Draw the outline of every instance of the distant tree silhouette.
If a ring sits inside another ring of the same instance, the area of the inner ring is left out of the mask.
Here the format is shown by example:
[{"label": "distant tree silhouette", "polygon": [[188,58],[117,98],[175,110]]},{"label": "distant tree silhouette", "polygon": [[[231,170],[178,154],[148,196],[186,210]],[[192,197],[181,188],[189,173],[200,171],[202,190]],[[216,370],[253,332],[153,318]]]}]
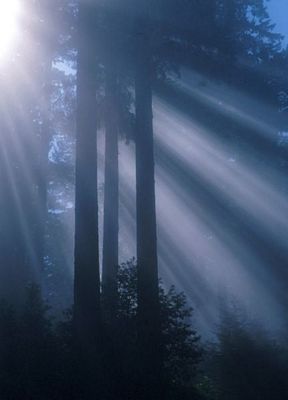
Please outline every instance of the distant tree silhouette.
[{"label": "distant tree silhouette", "polygon": [[59,355],[57,342],[52,330],[52,322],[47,313],[49,308],[42,300],[39,287],[35,285],[30,285],[26,291],[26,300],[21,311],[16,312],[8,306],[2,303],[0,312],[1,326],[0,334],[1,336],[1,365],[0,388],[1,398],[6,399],[19,399],[19,396],[24,399],[31,399],[60,398],[55,396],[59,387],[59,371],[60,369],[58,364],[61,359]]},{"label": "distant tree silhouette", "polygon": [[275,341],[266,334],[263,329],[247,319],[237,306],[230,308],[224,305],[222,308],[220,324],[217,333],[217,342],[213,347],[208,350],[208,370],[215,386],[215,390],[218,394],[216,398],[227,400],[254,399],[281,399],[286,398],[288,389],[286,378],[287,365],[282,353],[284,349]]}]

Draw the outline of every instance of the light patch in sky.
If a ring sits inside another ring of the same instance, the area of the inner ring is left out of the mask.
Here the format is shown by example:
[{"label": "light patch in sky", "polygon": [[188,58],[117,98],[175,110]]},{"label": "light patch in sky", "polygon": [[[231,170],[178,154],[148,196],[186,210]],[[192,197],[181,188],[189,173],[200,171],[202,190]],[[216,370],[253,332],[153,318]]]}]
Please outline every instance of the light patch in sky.
[{"label": "light patch in sky", "polygon": [[18,28],[18,23],[19,15],[21,10],[20,1],[18,0],[0,0],[0,57],[2,58],[5,53],[9,50],[17,34]]},{"label": "light patch in sky", "polygon": [[278,32],[284,35],[284,46],[288,45],[288,25],[287,21],[288,11],[288,0],[269,0],[271,1],[266,1],[268,9],[272,22],[276,24],[275,28],[275,32]]}]

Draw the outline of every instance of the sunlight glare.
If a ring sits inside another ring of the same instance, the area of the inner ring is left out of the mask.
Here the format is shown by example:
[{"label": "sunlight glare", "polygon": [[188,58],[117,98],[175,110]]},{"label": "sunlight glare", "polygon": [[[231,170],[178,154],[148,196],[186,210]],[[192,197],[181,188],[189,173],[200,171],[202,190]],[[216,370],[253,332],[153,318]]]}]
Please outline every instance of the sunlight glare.
[{"label": "sunlight glare", "polygon": [[18,19],[20,11],[20,0],[0,0],[0,58],[11,48],[11,45],[16,36],[18,28]]}]

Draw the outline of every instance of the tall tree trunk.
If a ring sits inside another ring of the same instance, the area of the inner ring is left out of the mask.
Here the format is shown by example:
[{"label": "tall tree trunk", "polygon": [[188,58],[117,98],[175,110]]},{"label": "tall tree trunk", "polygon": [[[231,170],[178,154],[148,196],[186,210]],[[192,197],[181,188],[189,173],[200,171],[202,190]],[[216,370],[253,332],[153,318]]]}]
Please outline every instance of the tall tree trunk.
[{"label": "tall tree trunk", "polygon": [[142,360],[144,385],[154,388],[159,384],[161,369],[161,356],[160,319],[158,283],[157,241],[156,232],[155,192],[154,173],[153,125],[152,120],[152,87],[151,58],[148,31],[148,27],[143,23],[139,23],[140,32],[138,42],[138,55],[137,59],[135,88],[136,94],[136,193],[137,215],[137,248],[138,270],[138,292],[139,346]]},{"label": "tall tree trunk", "polygon": [[104,215],[103,238],[103,267],[102,271],[103,281],[103,292],[105,311],[109,321],[113,321],[115,317],[117,302],[117,275],[118,257],[119,207],[119,186],[118,163],[118,133],[117,110],[117,79],[113,65],[107,65],[106,70],[106,97],[105,126],[106,130],[105,135],[105,178],[104,201]]},{"label": "tall tree trunk", "polygon": [[86,2],[80,2],[79,11],[78,40],[77,81],[77,122],[76,145],[76,176],[75,199],[75,253],[74,304],[74,320],[77,334],[82,342],[97,344],[99,339],[101,325],[100,308],[100,290],[98,232],[97,170],[97,164],[96,107],[96,94],[95,67],[96,62],[94,51],[93,28],[95,31],[96,17],[96,12],[93,6],[89,7]]}]

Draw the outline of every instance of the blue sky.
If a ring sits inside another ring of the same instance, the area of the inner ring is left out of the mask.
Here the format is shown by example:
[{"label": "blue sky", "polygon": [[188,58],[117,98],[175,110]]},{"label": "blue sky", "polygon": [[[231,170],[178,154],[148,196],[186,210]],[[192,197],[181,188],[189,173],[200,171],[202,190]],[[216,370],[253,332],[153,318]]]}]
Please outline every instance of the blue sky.
[{"label": "blue sky", "polygon": [[288,0],[269,0],[271,1],[267,1],[268,10],[269,10],[271,18],[272,21],[276,23],[275,31],[282,33],[285,37],[285,43],[288,44]]}]

